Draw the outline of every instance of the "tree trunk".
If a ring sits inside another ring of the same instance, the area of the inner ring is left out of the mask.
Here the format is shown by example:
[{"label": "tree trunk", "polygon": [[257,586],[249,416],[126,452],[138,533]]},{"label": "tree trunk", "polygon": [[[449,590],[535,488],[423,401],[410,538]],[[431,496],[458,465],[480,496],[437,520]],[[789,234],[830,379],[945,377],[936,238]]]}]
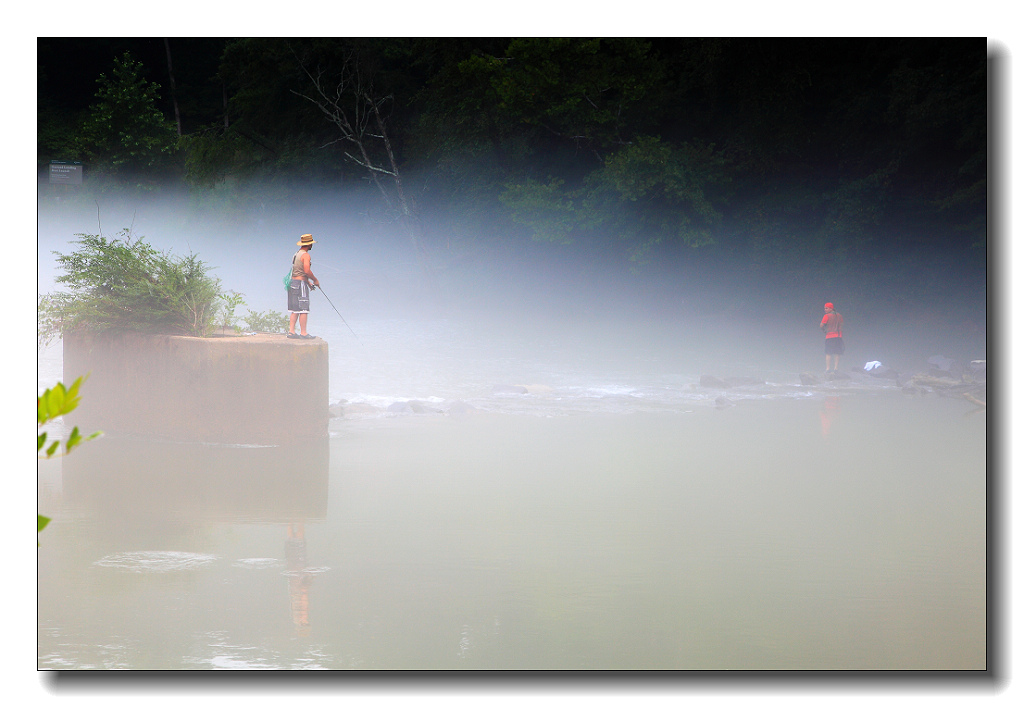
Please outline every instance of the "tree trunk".
[{"label": "tree trunk", "polygon": [[228,97],[226,89],[226,85],[222,80],[222,88],[223,110],[223,122],[224,130],[227,131],[229,127],[228,104]]},{"label": "tree trunk", "polygon": [[426,251],[422,242],[421,226],[417,209],[406,197],[401,176],[382,117],[379,110],[379,105],[367,96],[367,100],[372,105],[380,137],[384,144],[390,165],[400,209],[401,218],[411,240],[419,262],[431,288],[435,286],[433,274]]},{"label": "tree trunk", "polygon": [[176,84],[172,65],[171,52],[168,38],[163,39],[165,48],[168,68],[170,89],[178,136],[182,136],[182,126],[179,108],[176,93]]}]

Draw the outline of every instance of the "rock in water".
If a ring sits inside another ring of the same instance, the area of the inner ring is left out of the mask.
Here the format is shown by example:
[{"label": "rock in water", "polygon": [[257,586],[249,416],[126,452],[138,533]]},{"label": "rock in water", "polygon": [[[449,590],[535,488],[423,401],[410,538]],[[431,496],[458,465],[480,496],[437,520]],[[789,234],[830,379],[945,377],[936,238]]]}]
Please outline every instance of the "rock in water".
[{"label": "rock in water", "polygon": [[525,394],[529,392],[526,386],[506,385],[499,384],[493,386],[492,391],[495,393],[508,393]]},{"label": "rock in water", "polygon": [[376,417],[381,414],[381,409],[366,403],[350,403],[345,406],[340,417],[345,418],[361,418]]},{"label": "rock in water", "polygon": [[967,373],[972,380],[984,383],[986,380],[987,371],[986,360],[973,360],[969,363]]},{"label": "rock in water", "polygon": [[819,379],[812,374],[806,372],[800,373],[800,380],[802,385],[809,386],[818,385],[821,383]]},{"label": "rock in water", "polygon": [[477,408],[461,400],[457,400],[452,403],[448,410],[448,415],[455,417],[461,417],[478,410]]},{"label": "rock in water", "polygon": [[883,365],[880,365],[867,371],[868,375],[877,378],[891,379],[895,380],[898,379],[899,373],[887,366]]},{"label": "rock in water", "polygon": [[704,374],[700,378],[700,386],[707,388],[720,388],[724,389],[732,387],[730,384],[723,380],[713,376]]},{"label": "rock in water", "polygon": [[964,365],[960,362],[950,358],[940,355],[934,355],[927,359],[933,374],[943,373],[957,378],[961,378],[965,370]]}]

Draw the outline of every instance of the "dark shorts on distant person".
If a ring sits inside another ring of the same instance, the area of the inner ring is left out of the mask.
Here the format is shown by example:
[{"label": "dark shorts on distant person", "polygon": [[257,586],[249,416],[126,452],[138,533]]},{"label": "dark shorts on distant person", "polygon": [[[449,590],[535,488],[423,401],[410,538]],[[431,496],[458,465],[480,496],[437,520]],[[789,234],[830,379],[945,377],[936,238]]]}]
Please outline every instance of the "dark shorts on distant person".
[{"label": "dark shorts on distant person", "polygon": [[845,347],[842,337],[825,338],[825,355],[839,355],[844,353]]},{"label": "dark shorts on distant person", "polygon": [[309,289],[308,284],[305,280],[297,279],[292,279],[288,294],[288,311],[294,313],[309,313]]}]

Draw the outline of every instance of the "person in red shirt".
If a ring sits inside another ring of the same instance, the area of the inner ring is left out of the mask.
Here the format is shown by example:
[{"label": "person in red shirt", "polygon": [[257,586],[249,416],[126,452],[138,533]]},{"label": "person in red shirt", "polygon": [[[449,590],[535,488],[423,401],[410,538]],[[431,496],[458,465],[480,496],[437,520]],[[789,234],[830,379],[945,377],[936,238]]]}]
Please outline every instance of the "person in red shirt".
[{"label": "person in red shirt", "polygon": [[825,357],[826,365],[825,370],[826,374],[838,372],[839,357],[845,350],[842,335],[843,316],[835,310],[833,303],[829,302],[824,304],[824,314],[819,327],[825,334]]}]

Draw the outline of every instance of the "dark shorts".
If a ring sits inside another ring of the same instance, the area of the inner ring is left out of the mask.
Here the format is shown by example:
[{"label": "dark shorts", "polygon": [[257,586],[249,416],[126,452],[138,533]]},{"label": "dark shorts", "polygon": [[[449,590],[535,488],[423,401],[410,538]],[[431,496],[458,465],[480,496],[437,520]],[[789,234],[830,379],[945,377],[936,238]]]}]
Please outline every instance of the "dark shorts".
[{"label": "dark shorts", "polygon": [[845,347],[842,337],[834,337],[832,338],[826,338],[825,343],[825,355],[839,355],[844,353]]},{"label": "dark shorts", "polygon": [[288,310],[293,313],[309,313],[309,289],[308,284],[305,280],[292,279],[290,287],[288,291]]}]

